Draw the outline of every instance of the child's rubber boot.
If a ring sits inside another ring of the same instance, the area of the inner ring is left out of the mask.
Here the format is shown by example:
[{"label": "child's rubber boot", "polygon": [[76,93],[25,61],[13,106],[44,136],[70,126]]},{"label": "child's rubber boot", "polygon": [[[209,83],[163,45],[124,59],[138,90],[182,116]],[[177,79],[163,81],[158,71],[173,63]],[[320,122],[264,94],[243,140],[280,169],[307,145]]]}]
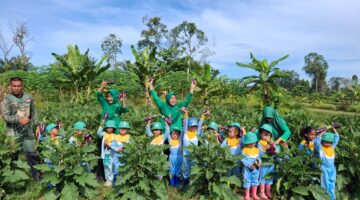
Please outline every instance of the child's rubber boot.
[{"label": "child's rubber boot", "polygon": [[113,184],[114,187],[116,185],[117,177],[119,175],[114,175]]},{"label": "child's rubber boot", "polygon": [[270,184],[266,184],[265,187],[265,193],[267,197],[271,199],[272,198],[271,189],[271,185]]},{"label": "child's rubber boot", "polygon": [[184,178],[184,184],[183,182],[185,188],[186,187],[189,185],[189,178]]},{"label": "child's rubber boot", "polygon": [[250,189],[248,188],[244,188],[244,200],[250,200]]},{"label": "child's rubber boot", "polygon": [[260,199],[257,195],[257,190],[258,186],[251,186],[251,196],[253,200],[260,200]]},{"label": "child's rubber boot", "polygon": [[176,176],[175,177],[175,187],[178,187],[180,185],[180,181],[181,181],[180,177]]},{"label": "child's rubber boot", "polygon": [[259,185],[260,193],[259,197],[263,200],[268,200],[268,198],[266,194],[265,193],[265,185],[263,184],[261,184]]},{"label": "child's rubber boot", "polygon": [[176,176],[172,176],[170,179],[170,185],[173,187],[177,186],[176,185]]}]

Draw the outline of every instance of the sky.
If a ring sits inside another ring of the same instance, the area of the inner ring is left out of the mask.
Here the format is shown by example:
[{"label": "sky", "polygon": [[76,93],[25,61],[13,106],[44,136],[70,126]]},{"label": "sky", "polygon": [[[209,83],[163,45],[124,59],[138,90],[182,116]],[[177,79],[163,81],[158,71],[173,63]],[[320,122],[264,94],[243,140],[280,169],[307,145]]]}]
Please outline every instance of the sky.
[{"label": "sky", "polygon": [[[257,73],[252,70],[238,67],[234,62],[250,63],[249,55],[251,51],[259,59],[275,60],[289,53],[289,58],[279,64],[280,69],[295,70],[303,78],[308,78],[302,70],[304,63],[304,56],[311,52],[316,52],[324,56],[329,65],[328,78],[335,76],[350,77],[354,74],[360,75],[360,1],[356,0],[192,0],[87,0],[79,1],[59,0],[0,0],[0,23],[3,34],[11,40],[11,32],[8,25],[17,21],[26,21],[29,26],[32,38],[28,45],[27,51],[32,57],[31,61],[35,66],[46,65],[55,61],[51,53],[65,54],[67,44],[77,44],[83,52],[88,48],[92,57],[98,58],[102,57],[101,42],[109,33],[116,33],[123,41],[122,54],[117,59],[133,59],[130,48],[130,44],[136,44],[140,37],[140,33],[145,27],[141,20],[145,16],[159,16],[170,29],[184,21],[195,22],[199,29],[203,30],[209,39],[208,47],[216,53],[208,59],[211,65],[223,74],[233,78],[239,78]],[[19,54],[15,48],[11,54]]]}]

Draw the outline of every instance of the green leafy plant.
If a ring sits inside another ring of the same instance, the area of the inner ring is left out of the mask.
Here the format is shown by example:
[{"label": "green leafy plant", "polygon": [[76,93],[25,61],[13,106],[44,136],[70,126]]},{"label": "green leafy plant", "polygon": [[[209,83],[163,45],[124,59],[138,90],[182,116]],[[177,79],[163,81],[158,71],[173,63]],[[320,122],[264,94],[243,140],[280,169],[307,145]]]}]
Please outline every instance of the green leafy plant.
[{"label": "green leafy plant", "polygon": [[37,169],[43,172],[43,179],[40,181],[46,186],[51,183],[52,187],[43,195],[47,199],[56,199],[60,196],[60,199],[78,199],[79,197],[94,198],[97,193],[95,188],[99,185],[94,174],[90,173],[86,173],[81,164],[85,162],[88,162],[92,168],[95,164],[98,158],[94,153],[96,146],[93,144],[87,145],[80,147],[76,146],[65,141],[60,140],[60,144],[58,145],[45,141],[40,145],[42,149],[41,155],[42,159],[48,158],[54,166],[52,167],[45,163],[43,164],[36,165]]},{"label": "green leafy plant", "polygon": [[31,180],[28,174],[30,168],[26,162],[20,159],[16,160],[12,158],[14,158],[14,153],[20,151],[19,145],[15,143],[12,139],[6,136],[5,128],[0,122],[0,200],[6,197],[10,198],[11,195],[19,193],[20,189],[23,190],[26,188],[26,184]]},{"label": "green leafy plant", "polygon": [[[188,187],[185,192],[185,195],[189,197],[199,196],[201,200],[202,199],[234,199],[238,198],[236,193],[229,185],[241,187],[241,182],[239,178],[235,176],[226,177],[227,170],[233,168],[238,165],[237,161],[242,157],[238,156],[232,156],[228,148],[222,148],[215,140],[215,138],[204,136],[198,138],[203,145],[197,146],[190,146],[187,148],[190,153],[189,158],[194,164],[191,171],[190,185]],[[205,138],[209,142],[205,145]]]},{"label": "green leafy plant", "polygon": [[159,176],[163,177],[167,175],[169,167],[167,160],[167,156],[162,153],[167,147],[165,146],[159,146],[151,145],[150,143],[153,138],[144,136],[137,137],[133,137],[132,141],[125,145],[125,151],[119,161],[125,165],[119,168],[119,175],[116,184],[114,197],[121,196],[121,199],[167,199],[168,193],[167,184],[165,178],[159,179]]},{"label": "green leafy plant", "polygon": [[260,91],[263,99],[264,104],[269,104],[275,99],[280,96],[284,93],[284,89],[277,84],[275,79],[288,77],[290,74],[275,67],[278,63],[286,59],[288,55],[285,56],[268,64],[266,58],[261,61],[255,58],[251,52],[250,57],[252,61],[250,64],[245,64],[238,62],[235,63],[240,67],[248,68],[256,70],[260,74],[258,75],[248,76],[243,78],[243,85],[250,85],[250,91]]},{"label": "green leafy plant", "polygon": [[77,45],[73,46],[69,44],[67,47],[68,53],[62,56],[52,52],[52,54],[58,62],[57,69],[63,74],[64,78],[60,77],[58,79],[61,83],[71,85],[74,90],[76,96],[81,89],[86,89],[87,91],[85,95],[89,97],[91,90],[91,85],[93,81],[96,77],[110,68],[110,64],[104,65],[102,63],[106,60],[106,56],[103,56],[97,64],[94,60],[92,60],[88,54],[90,50],[88,50],[82,55]]},{"label": "green leafy plant", "polygon": [[319,167],[320,160],[311,154],[308,154],[304,151],[300,151],[296,145],[290,143],[290,149],[283,149],[277,156],[277,163],[275,166],[275,170],[277,179],[275,187],[275,199],[285,199],[283,200],[292,199],[306,199],[325,200],[329,198],[325,190],[320,186],[319,179],[321,172]]}]

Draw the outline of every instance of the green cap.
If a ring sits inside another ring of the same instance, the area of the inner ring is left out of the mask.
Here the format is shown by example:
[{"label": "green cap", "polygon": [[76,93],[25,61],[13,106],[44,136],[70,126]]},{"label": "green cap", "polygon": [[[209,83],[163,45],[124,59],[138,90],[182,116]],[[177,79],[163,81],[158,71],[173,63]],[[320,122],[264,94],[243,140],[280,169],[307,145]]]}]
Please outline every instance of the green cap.
[{"label": "green cap", "polygon": [[151,130],[163,130],[163,127],[161,123],[159,122],[154,122],[151,126]]},{"label": "green cap", "polygon": [[240,129],[241,127],[240,123],[236,122],[232,122],[230,125],[230,127],[236,127]]},{"label": "green cap", "polygon": [[53,129],[58,127],[56,124],[52,123],[48,125],[47,125],[46,129],[46,133],[49,134],[51,133],[49,132]]},{"label": "green cap", "polygon": [[334,134],[329,132],[325,132],[322,136],[322,139],[320,140],[324,141],[334,143],[335,138]]},{"label": "green cap", "polygon": [[257,142],[258,140],[257,134],[253,132],[251,132],[247,133],[244,137],[244,139],[243,144],[247,145],[248,144],[252,144]]},{"label": "green cap", "polygon": [[126,121],[121,121],[118,127],[118,128],[123,129],[130,129],[130,126],[128,122]]},{"label": "green cap", "polygon": [[217,123],[212,121],[212,122],[209,123],[208,128],[214,129],[214,130],[218,131],[218,124]]},{"label": "green cap", "polygon": [[273,133],[273,129],[271,125],[269,124],[264,124],[259,128],[262,129],[268,132],[272,135]]},{"label": "green cap", "polygon": [[86,125],[83,121],[79,121],[74,124],[74,129],[77,130],[82,130],[86,129]]},{"label": "green cap", "polygon": [[170,128],[171,133],[172,131],[176,131],[181,132],[181,128],[180,127],[176,125],[172,125]]},{"label": "green cap", "polygon": [[110,120],[106,121],[104,129],[105,127],[105,129],[108,128],[112,128],[117,129],[116,122],[113,120]]}]

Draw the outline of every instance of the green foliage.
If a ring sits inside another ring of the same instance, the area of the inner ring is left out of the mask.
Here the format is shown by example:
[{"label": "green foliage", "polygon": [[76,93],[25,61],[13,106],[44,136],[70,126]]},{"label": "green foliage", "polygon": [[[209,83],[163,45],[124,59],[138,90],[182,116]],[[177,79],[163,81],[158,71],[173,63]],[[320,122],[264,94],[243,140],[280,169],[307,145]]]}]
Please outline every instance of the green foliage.
[{"label": "green foliage", "polygon": [[323,56],[314,52],[307,55],[306,55],[304,59],[305,61],[305,66],[303,67],[303,71],[307,74],[313,79],[312,82],[312,87],[316,93],[325,91],[326,87],[326,78],[328,66],[327,62]]},{"label": "green foliage", "polygon": [[220,80],[217,80],[217,76],[220,72],[217,70],[213,70],[211,66],[208,64],[204,64],[203,68],[201,70],[197,71],[193,71],[191,72],[192,76],[196,78],[197,84],[197,89],[199,90],[204,103],[205,104],[207,105],[210,98],[214,96],[217,92],[221,90]]},{"label": "green foliage", "polygon": [[145,92],[146,98],[146,102],[150,102],[149,99],[150,98],[148,90],[149,86],[149,81],[152,75],[153,76],[159,75],[159,68],[157,67],[156,50],[157,49],[150,49],[150,46],[146,47],[143,51],[137,51],[133,45],[131,47],[133,55],[135,58],[135,63],[133,64],[129,62],[127,63],[127,67],[129,71],[133,72],[138,78],[137,80]]},{"label": "green foliage", "polygon": [[345,125],[345,126],[338,130],[340,134],[340,141],[336,149],[336,156],[335,161],[337,165],[337,178],[336,193],[339,199],[359,199],[360,193],[358,189],[360,186],[360,179],[359,175],[360,171],[360,145],[359,147],[360,139],[359,129],[360,130],[359,116],[355,116],[353,117],[337,117],[335,120]]},{"label": "green foliage", "polygon": [[[52,54],[56,59],[60,63],[56,67],[64,76],[66,78],[59,77],[57,80],[66,85],[71,85],[76,95],[78,95],[79,89],[86,89],[90,90],[93,81],[96,77],[110,68],[109,64],[103,66],[103,62],[104,62],[107,56],[103,56],[97,63],[90,58],[88,54],[90,50],[88,50],[82,55],[77,45],[73,46],[68,44],[67,48],[68,52],[63,56],[53,53]],[[89,91],[86,95],[86,97],[89,97],[90,93]]]},{"label": "green foliage", "polygon": [[275,67],[278,63],[286,59],[288,55],[285,56],[268,64],[266,58],[261,61],[255,58],[251,52],[250,57],[252,61],[250,64],[245,64],[238,62],[235,63],[240,67],[243,67],[253,69],[260,73],[258,76],[248,76],[243,78],[243,85],[247,85],[251,84],[250,91],[261,91],[261,95],[263,98],[263,103],[267,105],[275,101],[284,94],[284,89],[277,84],[276,83],[277,79],[282,78],[290,76],[289,72],[283,71]]},{"label": "green foliage", "polygon": [[91,144],[83,146],[77,146],[68,143],[68,140],[59,140],[60,144],[55,144],[48,140],[46,140],[41,143],[40,147],[42,148],[41,155],[41,159],[49,159],[53,165],[53,167],[45,163],[34,166],[43,173],[43,178],[41,181],[45,187],[49,184],[54,186],[44,194],[45,199],[57,199],[58,196],[61,199],[78,199],[79,197],[94,198],[97,193],[95,189],[99,185],[94,174],[90,173],[86,173],[84,169],[81,165],[81,163],[87,162],[92,168],[97,162],[98,157],[94,153],[96,148],[95,144]]},{"label": "green foliage", "polygon": [[[241,187],[241,182],[239,178],[235,176],[227,177],[226,174],[227,170],[236,167],[238,164],[238,159],[240,159],[240,156],[232,156],[228,148],[223,148],[217,143],[216,139],[212,137],[203,136],[199,139],[202,145],[198,146],[190,146],[187,148],[190,153],[189,158],[194,164],[191,171],[191,175],[190,184],[188,188],[186,188],[186,195],[190,197],[200,196],[200,199],[236,199],[237,195],[234,191],[229,185]],[[208,142],[208,144],[205,144],[205,137]]]},{"label": "green foliage", "polygon": [[150,143],[153,138],[142,136],[137,137],[133,137],[131,143],[125,144],[125,151],[119,161],[125,165],[121,166],[119,172],[119,176],[117,180],[114,192],[115,192],[114,196],[122,195],[120,199],[168,199],[166,180],[163,178],[159,180],[158,176],[166,177],[169,166],[167,160],[167,156],[162,153],[167,147],[165,146],[161,146],[151,145]]},{"label": "green foliage", "polygon": [[25,189],[27,183],[29,183],[30,178],[28,174],[30,168],[25,161],[21,160],[14,160],[14,153],[21,149],[17,143],[13,139],[6,136],[5,125],[2,123],[0,123],[0,199],[3,199],[12,195],[19,193],[20,189]]},{"label": "green foliage", "polygon": [[[279,162],[275,165],[276,169],[275,168],[277,180],[275,187],[275,199],[282,199],[286,200],[291,198],[294,199],[306,199],[325,200],[329,198],[325,190],[320,187],[318,176],[319,178],[321,173],[320,168],[314,167],[319,165],[320,160],[314,156],[298,149],[296,144],[290,144],[290,149],[283,149],[277,157]],[[316,178],[316,181],[313,179]]]}]

